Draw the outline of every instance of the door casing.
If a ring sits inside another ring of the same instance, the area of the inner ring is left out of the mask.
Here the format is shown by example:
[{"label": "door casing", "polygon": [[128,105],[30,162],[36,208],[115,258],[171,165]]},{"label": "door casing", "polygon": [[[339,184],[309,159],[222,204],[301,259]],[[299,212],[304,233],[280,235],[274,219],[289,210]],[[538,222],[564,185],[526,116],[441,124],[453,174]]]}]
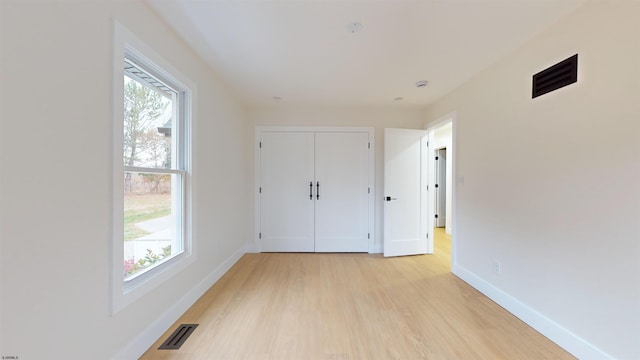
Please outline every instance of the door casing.
[{"label": "door casing", "polygon": [[[435,130],[451,122],[452,127],[451,148],[447,147],[447,156],[451,160],[450,164],[451,178],[451,212],[451,269],[454,274],[457,264],[457,241],[458,237],[457,228],[457,193],[460,187],[464,187],[464,175],[459,173],[457,169],[457,112],[453,111],[431,122],[425,127],[429,134],[429,143],[435,144]],[[435,192],[429,192],[429,208],[435,208]],[[430,157],[428,165],[431,173],[435,174],[435,164],[434,157]],[[431,175],[429,183],[430,190],[435,184],[435,177]],[[429,227],[431,229],[435,227],[435,219],[431,217]]]}]

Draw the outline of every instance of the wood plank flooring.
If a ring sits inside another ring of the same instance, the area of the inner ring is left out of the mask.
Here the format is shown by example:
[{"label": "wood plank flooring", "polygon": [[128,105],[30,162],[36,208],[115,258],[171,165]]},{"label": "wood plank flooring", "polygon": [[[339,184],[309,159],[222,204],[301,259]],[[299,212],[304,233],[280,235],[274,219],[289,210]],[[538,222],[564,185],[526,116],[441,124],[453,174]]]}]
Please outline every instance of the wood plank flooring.
[{"label": "wood plank flooring", "polygon": [[[450,239],[438,228],[434,255],[387,258],[377,254],[320,254],[276,253],[246,254],[143,355],[141,359],[330,359],[337,360],[374,359],[574,359],[569,354],[490,300],[450,273]],[[181,322],[201,324],[179,350],[156,350]]]}]

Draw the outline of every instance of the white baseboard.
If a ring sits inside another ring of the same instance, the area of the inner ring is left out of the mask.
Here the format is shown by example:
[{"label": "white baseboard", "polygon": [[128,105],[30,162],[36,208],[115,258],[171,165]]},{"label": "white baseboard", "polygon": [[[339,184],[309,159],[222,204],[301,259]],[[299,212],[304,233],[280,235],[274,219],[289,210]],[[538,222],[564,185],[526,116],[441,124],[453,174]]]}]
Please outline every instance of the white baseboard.
[{"label": "white baseboard", "polygon": [[579,359],[606,360],[610,360],[614,358],[537,311],[478,276],[474,273],[459,265],[455,264],[452,268],[452,272],[457,276],[536,330],[546,337]]},{"label": "white baseboard", "polygon": [[159,318],[151,324],[111,359],[113,360],[119,360],[138,359],[154,342],[212,286],[240,259],[245,252],[243,248],[239,249],[221,264],[217,267],[165,312],[159,316]]},{"label": "white baseboard", "polygon": [[253,243],[247,243],[245,246],[245,253],[259,253],[259,252],[255,243],[251,242]]}]

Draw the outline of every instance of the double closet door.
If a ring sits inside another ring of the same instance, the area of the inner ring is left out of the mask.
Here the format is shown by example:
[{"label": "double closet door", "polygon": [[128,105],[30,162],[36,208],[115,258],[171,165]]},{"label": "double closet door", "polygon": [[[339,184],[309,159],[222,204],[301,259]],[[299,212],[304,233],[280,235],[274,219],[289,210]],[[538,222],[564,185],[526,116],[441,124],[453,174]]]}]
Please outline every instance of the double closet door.
[{"label": "double closet door", "polygon": [[371,150],[368,132],[305,132],[265,131],[259,133],[259,172],[259,250],[268,252],[369,252],[369,228],[370,204],[373,200],[370,185],[369,159]]}]

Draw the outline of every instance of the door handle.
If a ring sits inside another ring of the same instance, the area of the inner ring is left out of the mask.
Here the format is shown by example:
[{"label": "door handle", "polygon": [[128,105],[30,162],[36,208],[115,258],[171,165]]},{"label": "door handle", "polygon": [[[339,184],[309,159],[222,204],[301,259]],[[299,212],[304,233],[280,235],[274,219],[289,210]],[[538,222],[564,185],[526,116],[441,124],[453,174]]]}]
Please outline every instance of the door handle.
[{"label": "door handle", "polygon": [[385,201],[388,201],[397,200],[397,198],[393,198],[389,196],[387,196],[386,198],[385,196]]},{"label": "door handle", "polygon": [[310,195],[310,200],[314,199],[313,198],[312,192],[313,188],[313,185],[311,181],[309,185],[310,189],[310,192],[309,197]]},{"label": "door handle", "polygon": [[317,185],[316,196],[317,194],[317,199],[319,199],[319,185],[320,187],[319,182],[317,182],[316,187]]}]

